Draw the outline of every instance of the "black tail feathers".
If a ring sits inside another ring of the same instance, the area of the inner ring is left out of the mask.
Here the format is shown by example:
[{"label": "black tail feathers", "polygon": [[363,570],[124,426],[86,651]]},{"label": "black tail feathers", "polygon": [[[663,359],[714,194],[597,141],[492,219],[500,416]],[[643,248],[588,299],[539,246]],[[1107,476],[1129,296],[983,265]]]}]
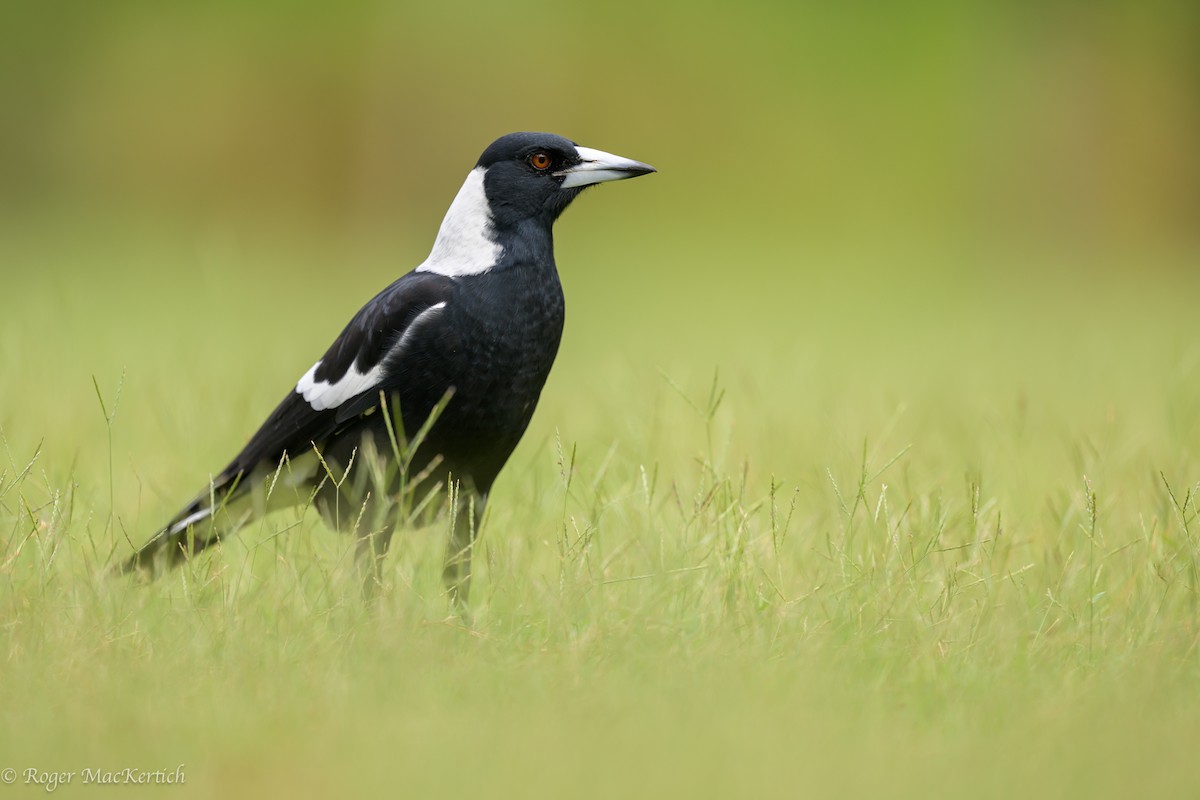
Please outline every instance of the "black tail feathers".
[{"label": "black tail feathers", "polygon": [[112,575],[137,574],[149,579],[153,579],[188,560],[220,540],[222,534],[216,517],[230,502],[245,493],[238,476],[217,481],[209,491],[198,497],[180,512],[162,529],[155,534],[131,556],[109,570]]}]

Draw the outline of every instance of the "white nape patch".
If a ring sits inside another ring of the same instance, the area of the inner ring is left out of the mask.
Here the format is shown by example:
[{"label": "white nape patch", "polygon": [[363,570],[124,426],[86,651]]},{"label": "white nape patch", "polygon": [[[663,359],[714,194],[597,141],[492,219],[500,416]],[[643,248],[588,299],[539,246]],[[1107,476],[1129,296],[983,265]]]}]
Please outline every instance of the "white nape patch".
[{"label": "white nape patch", "polygon": [[211,516],[212,512],[212,508],[204,508],[192,514],[171,526],[169,533],[172,535],[185,531],[188,527]]},{"label": "white nape patch", "polygon": [[430,256],[415,270],[453,277],[480,274],[494,267],[502,253],[502,247],[493,240],[492,216],[484,188],[485,167],[477,167],[470,172],[443,219]]},{"label": "white nape patch", "polygon": [[323,411],[334,408],[368,390],[380,382],[383,372],[383,365],[382,361],[366,373],[359,371],[356,363],[352,363],[346,374],[335,383],[315,380],[315,374],[323,362],[319,360],[299,381],[296,387],[296,392],[302,395],[315,411]]}]

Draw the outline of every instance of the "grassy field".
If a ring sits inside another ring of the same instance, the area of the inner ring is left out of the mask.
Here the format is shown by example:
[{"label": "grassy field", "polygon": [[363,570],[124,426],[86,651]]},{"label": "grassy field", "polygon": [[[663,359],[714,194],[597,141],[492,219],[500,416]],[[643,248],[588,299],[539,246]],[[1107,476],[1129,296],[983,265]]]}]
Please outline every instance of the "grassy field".
[{"label": "grassy field", "polygon": [[[693,245],[691,281],[647,267],[668,255],[632,220],[629,233],[643,248],[597,234],[638,201],[631,185],[585,197],[559,230],[570,317],[563,351],[531,431],[498,484],[485,526],[469,622],[451,616],[440,586],[440,527],[399,535],[376,608],[360,599],[347,540],[325,529],[313,513],[279,514],[165,581],[145,588],[97,576],[112,554],[141,539],[235,449],[352,309],[422,247],[396,243],[398,255],[335,242],[316,250],[216,243],[196,256],[140,233],[60,243],[36,228],[9,236],[6,257],[31,268],[12,275],[1,321],[4,454],[0,475],[0,633],[3,651],[1,767],[77,772],[65,791],[84,793],[82,768],[185,769],[188,794],[322,796],[386,791],[411,796],[1015,796],[1193,796],[1200,788],[1190,755],[1199,736],[1200,358],[1194,282],[1153,273],[1138,283],[1048,260],[956,275],[953,261],[865,263],[760,241],[751,268],[727,272],[729,253]],[[289,264],[297,281],[284,286],[254,276],[272,258]],[[264,297],[308,322],[286,331]],[[5,795],[32,795],[23,773]],[[185,296],[175,264],[195,277]]]},{"label": "grassy field", "polygon": [[[152,4],[129,0],[74,6],[18,0],[0,4],[0,765],[0,799],[46,794],[25,773],[75,773],[55,795],[131,794],[86,784],[83,770],[184,770],[185,787],[138,786],[144,796],[269,797],[1200,797],[1200,241],[1200,94],[1196,4],[796,3],[516,3]],[[440,218],[476,155],[497,134],[546,129],[658,166],[660,174],[586,193],[556,227],[567,306],[566,338],[531,428],[493,490],[479,551],[469,620],[451,615],[440,584],[442,526],[400,533],[387,563],[386,589],[372,608],[362,600],[348,542],[307,513],[279,513],[154,586],[102,579],[103,568],[150,534],[221,467],[366,299],[426,256]]]}]

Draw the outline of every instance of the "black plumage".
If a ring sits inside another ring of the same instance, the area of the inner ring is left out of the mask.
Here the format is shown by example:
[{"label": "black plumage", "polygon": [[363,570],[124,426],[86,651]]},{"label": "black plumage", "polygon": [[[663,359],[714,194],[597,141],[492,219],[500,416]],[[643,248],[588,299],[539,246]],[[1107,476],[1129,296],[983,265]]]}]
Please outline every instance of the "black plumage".
[{"label": "black plumage", "polygon": [[564,300],[553,253],[552,223],[587,185],[653,172],[648,165],[582,147],[552,134],[520,133],[502,137],[485,150],[448,211],[428,260],[370,300],[214,481],[118,569],[155,575],[206,548],[256,513],[311,499],[327,520],[360,536],[359,554],[374,553],[374,579],[398,517],[388,512],[379,526],[362,526],[364,505],[370,496],[378,504],[379,486],[364,493],[364,480],[333,480],[360,458],[365,451],[394,461],[396,439],[411,440],[426,426],[419,444],[403,455],[405,474],[393,469],[385,495],[404,479],[417,499],[453,486],[459,499],[447,553],[446,580],[452,592],[466,586],[472,540],[493,482],[527,428],[556,355],[564,324]]}]

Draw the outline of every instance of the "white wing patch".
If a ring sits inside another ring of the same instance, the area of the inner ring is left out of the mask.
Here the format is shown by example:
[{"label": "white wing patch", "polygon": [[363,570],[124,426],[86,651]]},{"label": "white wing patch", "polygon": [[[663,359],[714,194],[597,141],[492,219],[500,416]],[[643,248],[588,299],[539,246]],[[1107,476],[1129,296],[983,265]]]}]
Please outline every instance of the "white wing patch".
[{"label": "white wing patch", "polygon": [[477,167],[471,171],[445,215],[430,255],[416,270],[452,277],[480,274],[493,268],[502,254],[503,248],[495,242],[491,212],[484,186],[485,167]]},{"label": "white wing patch", "polygon": [[406,348],[420,325],[426,323],[446,306],[446,301],[442,301],[429,307],[416,316],[404,331],[397,343],[389,351],[389,358],[394,358]]},{"label": "white wing patch", "polygon": [[357,362],[352,363],[348,371],[336,382],[316,381],[315,374],[323,362],[319,361],[301,378],[296,387],[296,392],[302,395],[315,411],[323,411],[334,408],[376,386],[382,381],[385,362],[396,357],[409,343],[419,326],[426,323],[446,306],[446,302],[442,301],[425,309],[410,322],[397,342],[373,368],[364,374],[358,369]]},{"label": "white wing patch", "polygon": [[203,508],[171,526],[168,532],[172,535],[185,531],[188,527],[209,517],[212,513],[212,508]]},{"label": "white wing patch", "polygon": [[383,365],[382,361],[366,373],[359,371],[356,363],[352,364],[346,374],[336,382],[316,381],[315,374],[323,362],[319,361],[300,379],[296,387],[296,392],[302,395],[315,411],[323,411],[334,408],[368,390],[380,382],[383,374]]}]

